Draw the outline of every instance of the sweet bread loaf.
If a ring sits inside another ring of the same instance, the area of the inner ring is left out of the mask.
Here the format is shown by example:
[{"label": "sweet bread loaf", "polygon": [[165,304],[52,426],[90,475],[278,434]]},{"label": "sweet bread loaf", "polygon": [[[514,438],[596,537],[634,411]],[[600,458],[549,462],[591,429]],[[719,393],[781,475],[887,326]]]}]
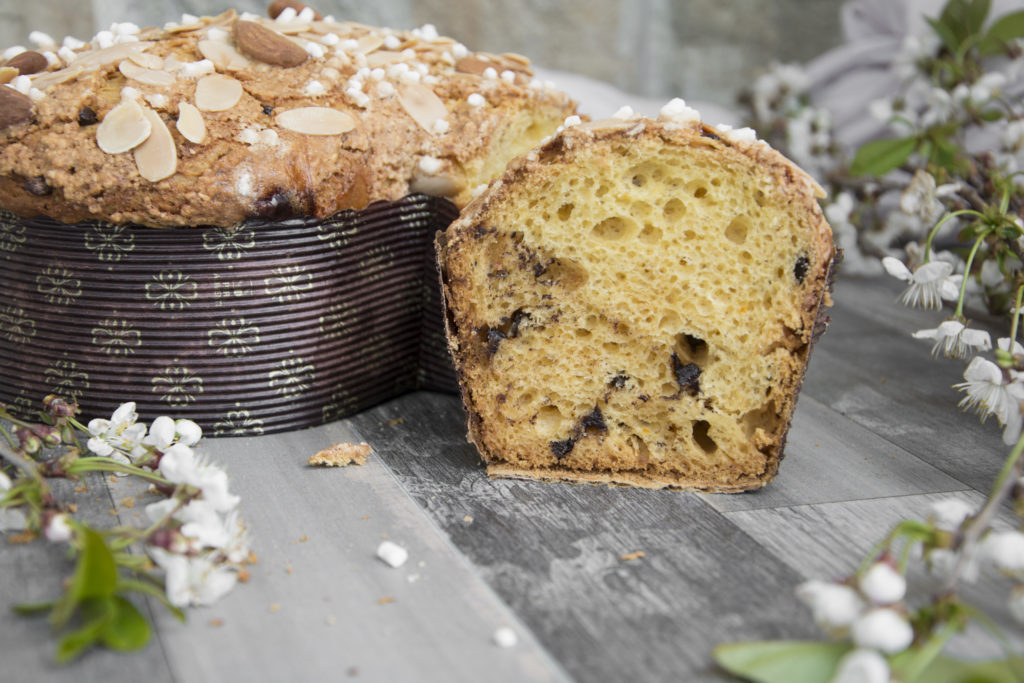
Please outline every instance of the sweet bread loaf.
[{"label": "sweet bread loaf", "polygon": [[0,207],[23,217],[42,215],[67,223],[92,220],[153,226],[234,226],[249,217],[306,216],[324,218],[344,209],[359,209],[376,200],[395,200],[416,192],[449,197],[459,206],[467,201],[473,188],[499,174],[509,159],[535,145],[576,108],[567,96],[536,80],[523,56],[473,53],[429,26],[412,31],[375,28],[291,10],[271,19],[229,11],[217,17],[187,17],[158,29],[118,23],[85,43],[66,38],[60,46],[44,35],[37,50],[8,49],[0,68]]},{"label": "sweet bread loaf", "polygon": [[775,475],[813,341],[823,330],[834,250],[830,231],[816,200],[823,190],[807,175],[748,131],[703,125],[693,110],[674,100],[656,121],[623,113],[616,119],[567,127],[545,144],[513,162],[506,173],[465,209],[438,242],[449,339],[469,420],[469,434],[494,475],[724,491],[760,488]]}]

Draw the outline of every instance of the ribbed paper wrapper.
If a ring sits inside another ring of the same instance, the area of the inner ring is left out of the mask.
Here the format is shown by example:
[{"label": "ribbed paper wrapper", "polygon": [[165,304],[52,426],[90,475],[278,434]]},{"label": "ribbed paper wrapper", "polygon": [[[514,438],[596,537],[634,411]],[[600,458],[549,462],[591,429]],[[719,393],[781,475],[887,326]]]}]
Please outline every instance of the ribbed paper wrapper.
[{"label": "ribbed paper wrapper", "polygon": [[162,415],[191,418],[212,436],[254,435],[327,423],[415,389],[455,392],[457,387],[444,339],[440,297],[432,244],[435,231],[444,229],[458,213],[449,201],[413,194],[396,202],[379,202],[359,211],[343,211],[327,219],[252,220],[234,228],[154,228],[97,223],[65,224],[0,212],[0,400],[22,415],[31,416],[50,392],[79,402],[84,417],[107,417],[121,402],[134,401],[143,420]]}]

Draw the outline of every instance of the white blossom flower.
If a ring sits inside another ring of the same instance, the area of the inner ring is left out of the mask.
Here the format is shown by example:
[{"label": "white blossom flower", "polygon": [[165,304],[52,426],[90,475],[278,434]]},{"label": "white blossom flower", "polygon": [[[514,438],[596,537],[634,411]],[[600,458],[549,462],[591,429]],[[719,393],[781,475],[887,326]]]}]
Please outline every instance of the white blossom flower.
[{"label": "white blossom flower", "polygon": [[179,443],[189,446],[195,445],[202,438],[202,431],[198,424],[191,420],[185,419],[179,419],[174,422],[175,429]]},{"label": "white blossom flower", "polygon": [[45,527],[44,534],[49,541],[56,543],[68,542],[72,536],[72,529],[70,525],[66,514],[60,513],[51,517]]},{"label": "white blossom flower", "polygon": [[230,567],[216,562],[209,556],[202,556],[189,557],[168,552],[160,548],[150,548],[149,552],[154,561],[166,572],[165,589],[168,600],[174,605],[181,608],[193,605],[199,606],[212,604],[231,591],[237,581],[237,573]]},{"label": "white blossom flower", "polygon": [[945,548],[933,548],[926,553],[925,557],[926,567],[929,573],[938,580],[947,581],[952,578],[955,571],[959,571],[959,578],[966,583],[974,583],[978,580],[980,573],[980,567],[974,554],[970,554],[961,562],[961,554]]},{"label": "white blossom flower", "polygon": [[197,487],[202,491],[201,496],[203,500],[211,504],[219,512],[227,512],[236,507],[240,500],[238,496],[232,495],[228,490],[228,477],[223,469],[201,458],[197,458],[190,447],[178,441],[164,452],[158,469],[169,482]]},{"label": "white blossom flower", "polygon": [[143,439],[143,443],[152,446],[160,451],[164,451],[173,443],[175,436],[175,423],[173,419],[167,416],[158,416],[152,423],[149,428],[149,434]]},{"label": "white blossom flower", "polygon": [[905,597],[907,585],[905,577],[901,574],[888,562],[877,562],[860,578],[859,587],[864,596],[873,603],[880,605],[889,605],[900,601]]},{"label": "white blossom flower", "polygon": [[1024,355],[1024,345],[1022,345],[1018,342],[1014,340],[1011,346],[1011,340],[1007,337],[1003,337],[998,339],[997,338],[996,349],[1010,353],[1011,356]]},{"label": "white blossom flower", "polygon": [[871,649],[858,648],[847,653],[840,661],[835,674],[829,683],[888,683],[890,679],[890,669],[887,660],[878,651]]},{"label": "white blossom flower", "polygon": [[91,436],[87,443],[89,450],[99,456],[108,457],[120,462],[126,463],[130,462],[126,455],[141,444],[146,434],[146,425],[137,423],[138,416],[135,410],[136,404],[131,401],[120,405],[109,420],[99,418],[89,421],[87,428]]},{"label": "white blossom flower", "polygon": [[931,505],[931,517],[933,525],[938,529],[951,532],[956,531],[968,517],[974,513],[974,506],[962,499],[956,498],[950,498],[937,501]]},{"label": "white blossom flower", "polygon": [[904,304],[913,307],[941,309],[943,299],[958,300],[961,276],[953,276],[953,266],[947,262],[935,261],[924,264],[912,273],[898,258],[886,257],[882,261],[884,268],[892,276],[909,283],[909,287],[904,293],[901,299]]},{"label": "white blossom flower", "polygon": [[160,461],[158,468],[161,474],[170,482],[176,484],[187,483],[195,467],[195,457],[191,448],[183,444],[174,444],[165,451]]},{"label": "white blossom flower", "polygon": [[958,389],[966,392],[966,396],[958,404],[964,410],[976,410],[981,416],[982,422],[993,414],[1004,427],[1003,441],[1007,444],[1014,444],[1020,437],[1022,421],[1020,407],[1020,403],[1024,398],[1024,388],[1019,377],[1014,377],[1012,381],[1005,383],[1003,373],[997,365],[981,357],[975,357],[970,363],[964,373],[965,382],[954,385]]},{"label": "white blossom flower", "polygon": [[883,607],[873,609],[859,617],[852,625],[851,632],[853,641],[858,647],[875,649],[888,654],[894,654],[904,651],[913,641],[914,634],[912,628],[905,617],[892,609]]},{"label": "white blossom flower", "polygon": [[982,544],[982,556],[990,562],[1000,571],[1009,575],[1024,576],[1024,533],[1014,530],[993,531],[988,534]]},{"label": "white blossom flower", "polygon": [[12,487],[13,483],[9,476],[4,472],[0,469],[0,491],[4,491],[8,490]]},{"label": "white blossom flower", "polygon": [[797,597],[811,608],[815,623],[826,632],[840,633],[851,626],[864,609],[864,602],[855,590],[848,586],[815,580],[804,583],[797,587],[796,592]]},{"label": "white blossom flower", "polygon": [[968,328],[958,321],[948,320],[940,324],[937,328],[920,330],[913,334],[914,339],[930,339],[935,341],[932,350],[932,356],[943,356],[949,358],[966,358],[969,352],[991,350],[992,346],[990,335],[985,331]]},{"label": "white blossom flower", "polygon": [[934,176],[922,169],[917,169],[910,183],[901,196],[900,201],[900,208],[906,214],[919,216],[926,225],[930,226],[935,224],[946,210],[939,198],[954,194],[960,187],[958,183],[948,184],[937,186]]}]

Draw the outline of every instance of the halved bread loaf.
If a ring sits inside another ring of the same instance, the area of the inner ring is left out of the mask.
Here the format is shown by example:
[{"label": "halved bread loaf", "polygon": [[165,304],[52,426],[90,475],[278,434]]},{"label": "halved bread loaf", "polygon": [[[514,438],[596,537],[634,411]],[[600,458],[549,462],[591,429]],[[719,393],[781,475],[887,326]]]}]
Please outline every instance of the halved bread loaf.
[{"label": "halved bread loaf", "polygon": [[760,488],[775,476],[812,343],[823,328],[834,249],[829,228],[815,199],[823,192],[811,178],[748,131],[710,128],[678,101],[657,120],[626,118],[568,127],[543,146],[516,160],[438,240],[449,337],[469,418],[469,434],[494,475],[726,491]]}]

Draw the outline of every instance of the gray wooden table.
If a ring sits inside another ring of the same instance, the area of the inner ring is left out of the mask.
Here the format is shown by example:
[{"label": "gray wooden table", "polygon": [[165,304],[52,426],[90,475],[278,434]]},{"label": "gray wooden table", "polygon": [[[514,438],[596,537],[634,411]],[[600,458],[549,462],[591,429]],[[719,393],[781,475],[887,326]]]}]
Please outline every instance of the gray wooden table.
[{"label": "gray wooden table", "polygon": [[[909,332],[937,324],[936,314],[904,309],[895,302],[899,282],[847,279],[838,283],[832,327],[815,351],[779,477],[758,494],[716,495],[490,480],[464,435],[463,410],[455,397],[425,393],[412,394],[321,428],[260,437],[204,441],[203,450],[228,468],[259,558],[251,579],[214,607],[190,610],[186,626],[155,607],[156,637],[143,652],[127,656],[97,651],[67,669],[53,665],[46,621],[19,618],[0,605],[0,681],[551,681],[720,681],[709,652],[719,642],[741,639],[817,637],[807,611],[793,597],[793,588],[804,579],[840,577],[901,517],[927,515],[930,502],[953,494],[980,502],[1006,455],[997,427],[959,413],[951,385],[960,380],[961,364],[928,358],[926,343],[913,340]],[[0,544],[0,597],[6,603],[51,597],[70,569],[60,549],[42,541],[27,545]],[[87,519],[132,521],[142,514],[125,482],[95,478],[77,500]],[[310,454],[336,441],[365,441],[376,451],[365,466],[326,470],[306,467]],[[1020,647],[1023,639],[1005,615],[1006,582],[989,578],[971,589],[971,597],[997,615]],[[375,558],[376,547],[385,536],[410,550],[409,562],[395,570]],[[955,643],[961,652],[984,655],[998,652],[975,632]],[[512,627],[520,638],[515,648],[498,648],[491,639],[498,627]],[[624,560],[622,555],[643,550],[640,559]]]}]

